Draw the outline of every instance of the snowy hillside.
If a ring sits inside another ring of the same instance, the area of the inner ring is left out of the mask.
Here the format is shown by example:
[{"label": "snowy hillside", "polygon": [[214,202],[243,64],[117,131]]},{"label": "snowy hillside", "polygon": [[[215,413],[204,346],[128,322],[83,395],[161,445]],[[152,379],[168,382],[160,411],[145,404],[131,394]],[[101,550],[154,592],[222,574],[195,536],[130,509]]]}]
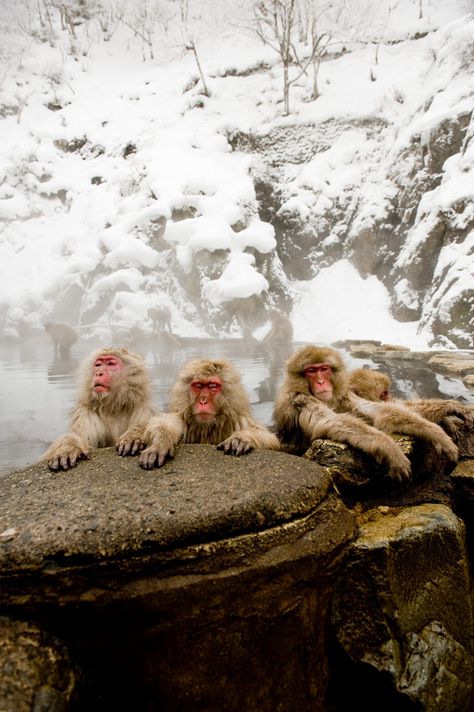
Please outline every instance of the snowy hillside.
[{"label": "snowy hillside", "polygon": [[[0,318],[4,334],[15,338],[50,321],[62,321],[93,335],[110,336],[110,328],[140,327],[145,333],[153,329],[148,309],[167,305],[174,333],[184,336],[240,336],[244,328],[259,335],[273,307],[290,316],[296,340],[324,342],[345,338],[374,338],[415,347],[439,345],[473,349],[474,133],[471,120],[474,92],[474,18],[469,0],[337,1],[329,12],[322,2],[298,2],[294,30],[287,116],[283,100],[283,63],[271,43],[258,38],[254,2],[239,2],[239,15],[229,2],[152,0],[129,3],[64,0],[16,5],[2,0],[0,88]],[[317,75],[318,98],[312,98],[314,80],[308,30],[309,7],[321,9],[317,25],[326,44]]]}]

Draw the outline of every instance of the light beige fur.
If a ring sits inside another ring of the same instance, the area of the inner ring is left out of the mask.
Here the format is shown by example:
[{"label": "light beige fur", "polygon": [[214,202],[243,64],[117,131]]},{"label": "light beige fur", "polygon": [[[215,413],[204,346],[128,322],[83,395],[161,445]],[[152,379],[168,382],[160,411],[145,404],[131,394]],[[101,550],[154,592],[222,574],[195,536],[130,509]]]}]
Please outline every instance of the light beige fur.
[{"label": "light beige fur", "polygon": [[[144,360],[138,355],[130,352],[124,348],[107,348],[95,351],[83,363],[80,371],[78,400],[73,410],[69,432],[56,440],[52,444],[41,457],[53,471],[66,470],[76,465],[78,460],[89,456],[91,449],[112,446],[116,447],[120,455],[136,454],[145,446],[144,433],[149,420],[157,413],[151,402],[151,384]],[[109,393],[97,393],[92,389],[93,365],[97,358],[104,355],[114,355],[123,361],[125,367],[114,375],[112,387]]]},{"label": "light beige fur", "polygon": [[[209,444],[216,445],[226,453],[236,455],[242,455],[254,448],[279,449],[279,441],[270,431],[253,418],[249,400],[241,383],[240,376],[228,359],[197,359],[184,364],[170,393],[169,413],[160,415],[151,420],[145,436],[149,445],[140,455],[140,465],[148,469],[162,466],[167,458],[173,457],[177,442]],[[190,385],[193,380],[208,379],[213,376],[219,377],[222,383],[222,391],[216,396],[215,403],[218,410],[210,422],[200,422],[193,413],[193,401],[190,391]]]}]

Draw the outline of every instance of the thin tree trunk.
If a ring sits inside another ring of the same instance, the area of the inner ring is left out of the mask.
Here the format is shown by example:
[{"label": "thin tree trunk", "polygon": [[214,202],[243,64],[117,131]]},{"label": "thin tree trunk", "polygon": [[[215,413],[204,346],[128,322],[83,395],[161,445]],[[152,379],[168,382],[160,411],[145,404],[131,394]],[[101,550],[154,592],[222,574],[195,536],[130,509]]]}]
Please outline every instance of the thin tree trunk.
[{"label": "thin tree trunk", "polygon": [[288,65],[286,62],[283,66],[283,78],[284,84],[283,88],[284,98],[284,116],[288,116],[290,112],[289,101],[289,92],[288,69]]},{"label": "thin tree trunk", "polygon": [[193,42],[187,47],[193,51],[198,69],[204,89],[204,95],[208,97],[210,96],[210,94],[207,87],[202,69],[199,60],[196,48],[194,42]]}]

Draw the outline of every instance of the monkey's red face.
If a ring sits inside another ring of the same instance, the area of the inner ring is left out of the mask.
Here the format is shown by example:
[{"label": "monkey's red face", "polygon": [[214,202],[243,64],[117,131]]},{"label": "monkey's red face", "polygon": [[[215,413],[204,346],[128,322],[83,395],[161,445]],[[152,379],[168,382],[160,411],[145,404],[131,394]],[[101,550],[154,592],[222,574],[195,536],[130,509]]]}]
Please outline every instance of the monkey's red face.
[{"label": "monkey's red face", "polygon": [[390,400],[390,395],[388,391],[387,390],[383,390],[378,398],[382,401],[386,401]]},{"label": "monkey's red face", "polygon": [[191,395],[191,399],[193,403],[193,412],[196,418],[201,421],[205,421],[212,420],[218,411],[218,397],[222,390],[222,382],[218,377],[214,376],[212,378],[206,379],[193,380],[190,385]]},{"label": "monkey's red face", "polygon": [[308,364],[304,369],[304,374],[308,382],[312,395],[318,399],[323,401],[327,401],[331,399],[333,393],[332,376],[333,370],[330,364],[326,363],[317,363],[315,364]]},{"label": "monkey's red face", "polygon": [[105,354],[96,359],[93,366],[93,374],[92,385],[94,393],[105,393],[110,390],[114,376],[124,368],[124,364],[121,358],[114,355]]}]

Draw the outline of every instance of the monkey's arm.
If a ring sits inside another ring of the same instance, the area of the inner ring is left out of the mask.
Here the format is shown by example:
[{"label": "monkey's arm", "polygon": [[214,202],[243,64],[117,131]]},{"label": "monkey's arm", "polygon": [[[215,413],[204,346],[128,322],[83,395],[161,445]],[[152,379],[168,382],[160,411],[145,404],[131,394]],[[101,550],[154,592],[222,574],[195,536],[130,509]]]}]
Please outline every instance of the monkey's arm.
[{"label": "monkey's arm", "polygon": [[298,422],[304,433],[312,440],[319,438],[326,438],[351,445],[374,457],[377,462],[384,463],[388,468],[388,476],[399,481],[409,479],[411,471],[411,466],[408,459],[397,445],[389,436],[348,413],[336,413],[324,404],[308,396],[304,405],[299,404],[299,413]]},{"label": "monkey's arm", "polygon": [[359,412],[372,418],[375,427],[387,433],[399,433],[421,438],[431,443],[435,450],[440,455],[444,454],[451,462],[458,462],[458,450],[452,439],[445,433],[441,427],[408,408],[405,404],[373,402],[364,400],[354,396],[353,400]]},{"label": "monkey's arm", "polygon": [[474,406],[470,405],[464,405],[453,399],[415,399],[404,401],[404,404],[428,420],[438,423],[444,418],[448,416],[455,416],[464,421],[467,428],[474,428]]},{"label": "monkey's arm", "polygon": [[141,453],[139,459],[139,465],[145,469],[150,469],[163,466],[167,458],[174,457],[175,447],[184,433],[184,423],[182,419],[179,415],[172,413],[165,413],[154,417],[150,420],[144,434],[145,442],[149,444]]},{"label": "monkey's arm", "polygon": [[260,423],[250,418],[246,418],[241,423],[241,429],[235,431],[226,439],[217,445],[217,449],[223,450],[227,454],[232,454],[238,456],[245,454],[256,448],[276,450],[280,449],[280,444],[278,438]]}]

